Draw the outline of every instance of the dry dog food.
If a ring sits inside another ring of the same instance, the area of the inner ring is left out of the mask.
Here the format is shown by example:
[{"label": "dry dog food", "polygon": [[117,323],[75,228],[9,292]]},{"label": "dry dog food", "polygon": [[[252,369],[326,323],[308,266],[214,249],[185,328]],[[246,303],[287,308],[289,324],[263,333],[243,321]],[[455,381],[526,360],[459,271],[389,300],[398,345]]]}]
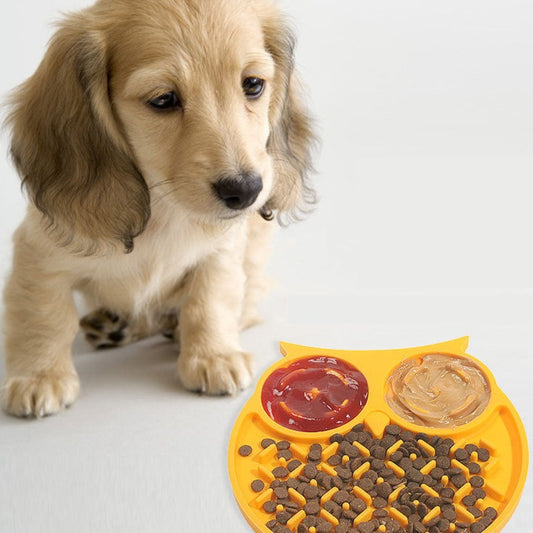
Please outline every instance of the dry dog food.
[{"label": "dry dog food", "polygon": [[[361,423],[344,435],[337,433],[330,437],[330,445],[324,448],[318,443],[308,447],[306,461],[279,459],[282,465],[272,470],[268,487],[260,478],[252,482],[252,490],[268,494],[262,509],[273,517],[265,525],[275,533],[429,533],[451,532],[458,533],[481,533],[495,520],[498,511],[483,504],[485,495],[481,464],[491,459],[488,450],[470,443],[459,449],[452,439],[407,431],[396,425],[388,425],[382,438],[374,438]],[[277,450],[290,452],[291,444],[286,441],[277,442],[266,438],[261,444],[264,450],[273,445]]]}]

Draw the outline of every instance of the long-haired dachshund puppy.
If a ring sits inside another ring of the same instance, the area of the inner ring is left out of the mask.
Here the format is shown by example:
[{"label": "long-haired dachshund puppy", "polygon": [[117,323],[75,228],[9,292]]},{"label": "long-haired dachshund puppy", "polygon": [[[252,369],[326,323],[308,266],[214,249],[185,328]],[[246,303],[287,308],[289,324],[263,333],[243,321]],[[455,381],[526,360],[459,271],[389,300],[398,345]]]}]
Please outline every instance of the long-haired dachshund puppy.
[{"label": "long-haired dachshund puppy", "polygon": [[212,394],[231,394],[251,384],[252,358],[240,348],[239,331],[256,321],[256,305],[265,287],[262,272],[275,215],[291,215],[312,200],[313,192],[307,182],[313,134],[293,71],[293,36],[271,0],[99,0],[94,6],[72,15],[62,22],[35,74],[14,92],[9,122],[12,129],[12,156],[31,201],[25,219],[14,235],[14,265],[5,290],[6,379],[2,389],[4,410],[18,416],[45,416],[73,403],[79,392],[79,380],[71,358],[71,346],[79,325],[72,291],[80,291],[92,311],[80,321],[87,339],[95,346],[121,345],[159,332],[169,332],[181,348],[176,370],[185,388]]}]

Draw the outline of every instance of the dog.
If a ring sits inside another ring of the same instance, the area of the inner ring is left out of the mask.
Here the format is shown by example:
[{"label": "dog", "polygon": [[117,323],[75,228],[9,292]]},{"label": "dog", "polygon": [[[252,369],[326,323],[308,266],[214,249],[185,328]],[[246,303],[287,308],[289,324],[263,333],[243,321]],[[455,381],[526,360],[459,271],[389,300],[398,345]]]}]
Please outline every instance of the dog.
[{"label": "dog", "polygon": [[[292,219],[315,200],[309,178],[314,137],[312,124],[294,68],[294,35],[277,6],[268,0],[100,0],[90,7],[64,18],[35,73],[13,93],[8,121],[12,133],[11,154],[29,199],[27,214],[14,236],[13,267],[4,291],[6,378],[2,388],[2,405],[10,415],[43,417],[73,404],[79,392],[79,379],[71,358],[71,346],[80,324],[88,341],[96,347],[121,345],[159,333],[171,335],[180,347],[176,370],[184,388],[212,395],[233,394],[251,384],[254,360],[240,348],[239,332],[257,321],[257,304],[265,289],[264,267],[275,222]],[[82,293],[90,313],[79,321],[72,292]]]}]

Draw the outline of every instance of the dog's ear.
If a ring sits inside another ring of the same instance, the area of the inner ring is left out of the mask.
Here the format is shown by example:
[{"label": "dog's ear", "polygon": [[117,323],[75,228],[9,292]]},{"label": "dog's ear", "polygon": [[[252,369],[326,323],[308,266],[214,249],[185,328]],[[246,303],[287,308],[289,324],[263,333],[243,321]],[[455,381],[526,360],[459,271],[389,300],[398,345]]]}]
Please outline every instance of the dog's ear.
[{"label": "dog's ear", "polygon": [[266,48],[275,62],[275,75],[270,110],[270,123],[271,131],[268,143],[268,150],[273,159],[275,176],[273,191],[266,206],[266,210],[276,210],[282,215],[297,216],[298,212],[305,212],[308,207],[316,201],[315,191],[308,182],[308,175],[312,168],[311,153],[316,139],[313,133],[312,122],[302,99],[302,90],[294,72],[294,53],[295,39],[292,31],[276,12],[264,19],[263,27]]},{"label": "dog's ear", "polygon": [[18,88],[12,98],[12,112],[8,119],[12,129],[12,156],[31,199],[38,209],[47,216],[58,240],[63,244],[70,243],[88,253],[94,252],[103,241],[121,241],[128,252],[133,249],[133,239],[142,232],[150,216],[150,201],[148,187],[129,155],[129,150],[112,111],[109,60],[105,39],[99,31],[87,29],[88,23],[83,14],[71,17],[60,28],[53,38],[43,60],[34,75]]}]

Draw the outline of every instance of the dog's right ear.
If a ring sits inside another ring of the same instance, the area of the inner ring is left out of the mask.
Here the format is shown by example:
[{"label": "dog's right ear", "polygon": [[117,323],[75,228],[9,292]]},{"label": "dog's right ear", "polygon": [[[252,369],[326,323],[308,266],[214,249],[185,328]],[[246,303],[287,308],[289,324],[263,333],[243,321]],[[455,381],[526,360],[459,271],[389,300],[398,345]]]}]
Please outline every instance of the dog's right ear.
[{"label": "dog's right ear", "polygon": [[69,17],[53,38],[43,60],[34,75],[19,87],[12,96],[12,110],[8,120],[12,128],[12,156],[31,199],[38,209],[48,217],[53,233],[61,244],[71,244],[79,251],[92,254],[103,241],[121,241],[127,252],[132,251],[134,238],[142,232],[150,216],[150,201],[148,187],[131,158],[129,149],[113,113],[111,98],[109,60],[105,39],[101,32],[87,29],[90,25],[87,13]]}]

